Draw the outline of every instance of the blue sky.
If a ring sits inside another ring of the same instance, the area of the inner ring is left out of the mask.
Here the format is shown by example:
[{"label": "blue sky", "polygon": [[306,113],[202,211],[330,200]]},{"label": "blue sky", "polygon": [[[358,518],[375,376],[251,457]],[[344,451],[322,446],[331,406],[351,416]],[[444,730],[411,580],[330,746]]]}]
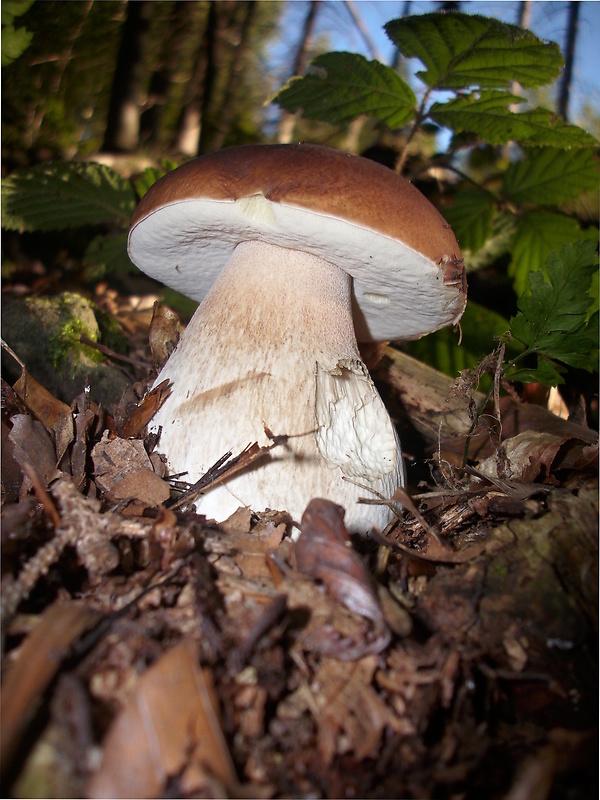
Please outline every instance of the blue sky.
[{"label": "blue sky", "polygon": [[[328,37],[332,49],[341,49],[362,53],[368,57],[379,57],[388,63],[393,55],[393,47],[382,28],[387,21],[402,15],[406,0],[354,0],[353,6],[360,17],[376,50],[374,55],[358,31],[344,2],[324,2],[318,18],[317,33]],[[580,9],[578,35],[570,111],[571,121],[577,121],[578,112],[585,101],[600,113],[600,2],[582,0]],[[568,2],[533,0],[531,7],[530,29],[541,38],[556,41],[563,50],[566,42]],[[473,0],[461,3],[461,11],[497,17],[511,23],[516,22],[520,3],[516,0],[506,0],[502,2],[483,2]],[[299,31],[307,8],[307,2],[297,0],[288,4],[285,28],[288,32],[286,56],[290,60],[293,54],[295,41],[290,32]],[[410,14],[431,12],[438,9],[440,4],[426,0],[411,0]]]}]

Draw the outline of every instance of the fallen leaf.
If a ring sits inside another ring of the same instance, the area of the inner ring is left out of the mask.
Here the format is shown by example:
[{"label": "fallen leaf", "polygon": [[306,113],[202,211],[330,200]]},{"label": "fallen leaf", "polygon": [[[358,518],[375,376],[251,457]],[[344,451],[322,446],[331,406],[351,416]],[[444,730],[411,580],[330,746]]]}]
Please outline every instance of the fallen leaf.
[{"label": "fallen leaf", "polygon": [[128,439],[138,436],[144,429],[163,404],[171,392],[171,385],[168,380],[164,380],[144,395],[144,397],[117,422],[116,428],[118,435],[124,439]]},{"label": "fallen leaf", "polygon": [[61,460],[74,437],[74,431],[73,416],[69,406],[56,398],[43,386],[32,378],[25,368],[22,368],[22,373],[13,388],[36,418],[45,426],[48,431],[54,434],[56,457],[57,464]]},{"label": "fallen leaf", "polygon": [[149,332],[149,342],[152,354],[153,367],[158,373],[164,365],[177,345],[181,331],[180,323],[176,314],[168,308],[156,301],[154,305],[152,319]]},{"label": "fallen leaf", "polygon": [[296,561],[299,572],[321,580],[332,597],[353,612],[369,620],[373,625],[354,638],[341,638],[331,626],[325,626],[310,637],[313,646],[321,635],[321,650],[329,655],[346,660],[359,658],[369,653],[379,652],[387,646],[390,636],[377,596],[371,584],[370,577],[363,563],[354,550],[343,522],[344,509],[330,501],[318,498],[311,501],[304,512],[301,523],[301,533],[295,545]]},{"label": "fallen leaf", "polygon": [[116,437],[111,440],[106,432],[102,439],[93,449],[92,458],[94,463],[96,483],[110,501],[115,502],[136,499],[150,506],[159,505],[170,498],[170,489],[168,484],[153,471],[151,461],[141,440],[128,440]]},{"label": "fallen leaf", "polygon": [[46,428],[39,421],[33,419],[29,414],[17,414],[12,417],[12,429],[8,437],[14,447],[12,456],[22,469],[25,464],[30,464],[46,486],[55,478],[61,474],[57,467],[56,452]]},{"label": "fallen leaf", "polygon": [[227,790],[233,790],[237,783],[235,771],[217,716],[209,672],[199,668],[195,645],[189,640],[185,640],[167,652],[140,677],[132,694],[110,728],[104,741],[102,765],[88,783],[87,794],[90,798],[111,797],[163,797],[168,779],[192,768],[199,769],[208,780],[215,779]]},{"label": "fallen leaf", "polygon": [[[570,457],[572,469],[577,463],[581,467],[585,466],[597,455],[598,447],[592,445],[582,446],[582,442],[576,442],[572,437],[528,429],[504,440],[500,446],[503,465],[511,480],[524,483],[531,483],[549,478],[556,464],[558,455],[566,446],[571,452],[569,457],[562,453],[561,458]],[[479,463],[478,468],[481,473],[492,478],[497,477],[498,454],[496,453]],[[575,459],[573,450],[579,444]]]}]

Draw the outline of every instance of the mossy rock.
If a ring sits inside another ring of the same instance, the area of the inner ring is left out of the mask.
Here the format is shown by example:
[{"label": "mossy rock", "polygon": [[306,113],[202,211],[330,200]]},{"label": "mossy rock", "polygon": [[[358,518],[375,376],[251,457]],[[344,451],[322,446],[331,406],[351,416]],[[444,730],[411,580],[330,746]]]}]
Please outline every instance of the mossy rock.
[{"label": "mossy rock", "polygon": [[[75,293],[66,292],[56,297],[16,299],[4,303],[2,319],[2,335],[24,364],[29,373],[57,397],[68,404],[89,385],[92,399],[111,411],[119,400],[129,381],[120,370],[109,364],[98,349],[80,342],[81,335],[94,342],[102,340],[101,330],[93,303],[84,297]],[[16,380],[21,372],[13,359],[3,358],[3,372],[9,380]]]}]

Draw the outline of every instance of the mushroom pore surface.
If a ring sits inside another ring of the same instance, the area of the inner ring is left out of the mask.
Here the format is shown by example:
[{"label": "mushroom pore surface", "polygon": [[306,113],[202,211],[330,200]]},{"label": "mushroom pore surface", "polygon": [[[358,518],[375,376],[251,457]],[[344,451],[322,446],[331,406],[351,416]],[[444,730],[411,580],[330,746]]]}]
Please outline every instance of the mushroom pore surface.
[{"label": "mushroom pore surface", "polygon": [[264,431],[265,424],[273,434],[291,436],[256,463],[195,500],[196,511],[220,522],[244,504],[259,512],[267,508],[285,510],[298,522],[312,497],[326,497],[346,507],[346,524],[351,532],[366,533],[374,524],[382,529],[393,516],[387,507],[359,504],[357,499],[370,496],[367,486],[387,497],[404,481],[400,447],[392,422],[358,353],[352,316],[351,279],[343,270],[314,255],[258,241],[240,243],[185,330],[176,349],[156,380],[170,379],[173,391],[153,420],[152,430],[162,429],[158,450],[166,454],[171,473],[187,472],[186,481],[195,482],[227,451],[236,455],[252,443],[271,444]]}]

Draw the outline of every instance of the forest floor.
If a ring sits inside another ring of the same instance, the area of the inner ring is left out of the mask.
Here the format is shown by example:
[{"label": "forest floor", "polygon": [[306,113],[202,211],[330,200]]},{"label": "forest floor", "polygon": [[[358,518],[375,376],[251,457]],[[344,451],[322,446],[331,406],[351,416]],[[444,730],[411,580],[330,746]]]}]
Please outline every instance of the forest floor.
[{"label": "forest floor", "polygon": [[[161,399],[161,392],[145,393],[174,335],[170,316],[153,312],[153,298],[130,297],[99,286],[93,301],[118,325],[128,344],[126,359],[105,349],[109,365],[127,377],[125,397],[99,406],[93,388],[71,396],[41,382],[22,355],[15,380],[3,381],[2,441],[3,496],[1,757],[6,797],[355,797],[584,799],[597,789],[598,660],[597,655],[598,492],[597,435],[582,418],[565,420],[507,394],[493,411],[502,417],[502,431],[482,418],[470,436],[474,393],[388,347],[373,376],[403,434],[409,465],[409,497],[397,496],[398,524],[370,540],[349,543],[339,507],[313,500],[302,520],[291,521],[284,511],[259,514],[243,508],[219,526],[178,502],[188,486],[167,476],[146,434],[146,425]],[[468,438],[470,460],[462,465]]]}]

